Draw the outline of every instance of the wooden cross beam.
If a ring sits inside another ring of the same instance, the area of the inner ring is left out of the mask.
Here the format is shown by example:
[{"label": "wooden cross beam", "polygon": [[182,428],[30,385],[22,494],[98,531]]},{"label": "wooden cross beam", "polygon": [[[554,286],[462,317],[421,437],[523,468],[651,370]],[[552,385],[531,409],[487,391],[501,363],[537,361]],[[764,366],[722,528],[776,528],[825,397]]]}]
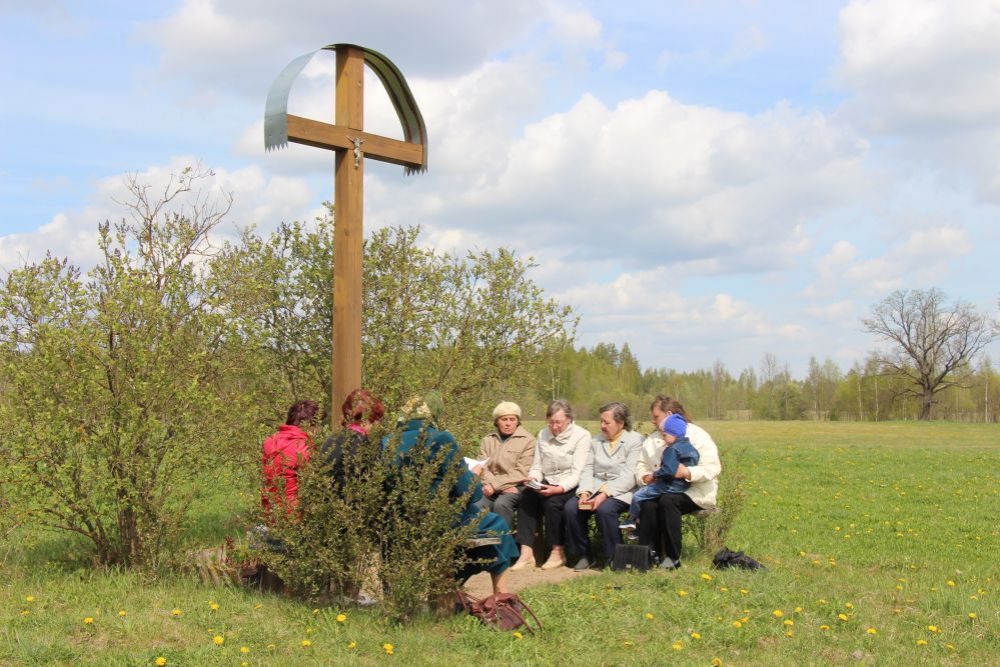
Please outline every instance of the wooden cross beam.
[{"label": "wooden cross beam", "polygon": [[[426,130],[418,108],[401,73],[387,58],[369,49],[349,44],[334,44],[323,48],[336,51],[335,125],[287,114],[287,97],[294,80],[316,52],[309,53],[290,63],[272,85],[265,112],[265,147],[270,150],[292,142],[335,151],[334,208],[334,237],[331,418],[335,415],[349,392],[362,385],[362,360],[363,176],[364,157],[404,166],[409,173],[426,170],[427,160]],[[367,62],[384,85],[403,127],[404,141],[363,132],[364,67]]]}]

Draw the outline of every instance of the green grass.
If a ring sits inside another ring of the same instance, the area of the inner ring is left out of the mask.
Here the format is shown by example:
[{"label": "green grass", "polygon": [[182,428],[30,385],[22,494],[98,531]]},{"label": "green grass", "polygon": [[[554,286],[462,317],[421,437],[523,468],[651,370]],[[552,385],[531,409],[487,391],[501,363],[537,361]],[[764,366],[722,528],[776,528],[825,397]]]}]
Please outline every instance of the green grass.
[{"label": "green grass", "polygon": [[[0,664],[151,664],[161,655],[172,665],[400,664],[707,665],[716,657],[726,664],[996,664],[1000,655],[1000,547],[996,509],[1000,494],[1000,428],[994,425],[893,423],[705,422],[720,447],[725,468],[743,473],[747,502],[726,542],[766,563],[768,572],[713,571],[709,555],[686,543],[683,568],[677,573],[605,574],[527,591],[524,595],[546,626],[540,635],[520,638],[484,629],[468,616],[436,621],[427,617],[407,626],[392,626],[375,611],[313,607],[293,600],[229,589],[210,589],[183,575],[147,583],[134,574],[97,572],[85,566],[80,542],[47,534],[19,535],[16,542],[0,549],[4,580],[0,587]],[[253,504],[256,494],[232,489],[213,499],[191,538],[208,544],[238,524],[232,514]],[[391,642],[393,656],[382,648]]]}]

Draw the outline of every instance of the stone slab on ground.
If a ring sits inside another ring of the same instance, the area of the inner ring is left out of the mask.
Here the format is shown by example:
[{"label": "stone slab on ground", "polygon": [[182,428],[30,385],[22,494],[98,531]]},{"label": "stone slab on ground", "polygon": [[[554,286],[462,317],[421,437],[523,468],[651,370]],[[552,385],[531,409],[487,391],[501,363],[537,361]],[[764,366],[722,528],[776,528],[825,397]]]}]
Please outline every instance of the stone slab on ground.
[{"label": "stone slab on ground", "polygon": [[[523,589],[546,584],[555,584],[569,579],[598,574],[599,570],[592,569],[581,572],[576,572],[570,567],[563,567],[550,570],[543,570],[539,568],[524,569],[507,573],[507,587],[510,592],[518,593]],[[492,586],[489,573],[481,572],[470,578],[463,587],[465,591],[477,597],[486,597],[492,593]]]}]

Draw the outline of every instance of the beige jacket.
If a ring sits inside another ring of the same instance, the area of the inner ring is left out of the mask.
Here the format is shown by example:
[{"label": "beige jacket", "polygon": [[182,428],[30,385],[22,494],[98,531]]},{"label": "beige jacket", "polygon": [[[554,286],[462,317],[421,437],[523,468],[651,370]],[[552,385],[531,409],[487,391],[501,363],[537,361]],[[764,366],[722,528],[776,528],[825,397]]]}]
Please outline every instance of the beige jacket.
[{"label": "beige jacket", "polygon": [[[717,447],[710,435],[698,425],[689,422],[687,426],[687,436],[699,455],[699,465],[689,467],[691,484],[686,493],[693,502],[704,509],[711,509],[717,506],[718,477],[721,472],[721,464]],[[636,479],[641,486],[644,475],[653,473],[660,465],[665,444],[660,431],[655,431],[644,440],[636,469]]]},{"label": "beige jacket", "polygon": [[572,422],[559,436],[553,436],[548,427],[543,428],[538,435],[533,463],[528,476],[540,482],[561,486],[567,491],[571,491],[578,486],[584,465],[590,452],[591,434],[585,429]]},{"label": "beige jacket", "polygon": [[501,441],[499,434],[495,432],[487,435],[481,440],[478,459],[490,458],[483,467],[481,478],[483,484],[489,484],[498,492],[517,485],[527,478],[534,459],[536,439],[520,425],[506,441]]}]

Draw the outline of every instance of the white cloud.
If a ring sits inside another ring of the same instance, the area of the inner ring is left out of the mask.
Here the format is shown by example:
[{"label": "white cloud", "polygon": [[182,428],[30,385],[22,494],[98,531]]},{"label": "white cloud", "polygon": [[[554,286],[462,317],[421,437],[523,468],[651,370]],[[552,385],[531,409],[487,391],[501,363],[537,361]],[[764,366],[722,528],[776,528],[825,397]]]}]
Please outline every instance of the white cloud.
[{"label": "white cloud", "polygon": [[[116,221],[129,215],[129,211],[122,203],[134,201],[125,184],[126,174],[101,179],[96,183],[90,205],[80,210],[62,212],[54,216],[50,222],[30,232],[0,236],[0,268],[9,270],[25,262],[39,261],[47,250],[57,257],[69,257],[73,263],[84,268],[90,268],[98,260],[97,225],[107,220]],[[213,175],[198,182],[197,191],[190,196],[177,199],[176,205],[190,204],[197,195],[222,203],[224,193],[233,193],[235,203],[224,221],[212,234],[218,239],[235,239],[239,229],[255,226],[263,232],[271,231],[282,220],[301,219],[315,196],[306,183],[299,179],[277,176],[266,176],[258,166],[252,166],[236,170],[215,169]],[[154,165],[135,175],[138,182],[149,186],[150,197],[154,200],[164,190],[173,174],[197,162],[191,156],[177,156],[164,165]]]},{"label": "white cloud", "polygon": [[417,3],[401,3],[388,0],[371,0],[362,3],[351,0],[313,0],[285,5],[267,0],[184,0],[176,12],[163,20],[139,26],[138,36],[161,46],[160,74],[193,82],[194,87],[230,91],[260,97],[281,68],[294,57],[327,44],[344,41],[361,44],[386,54],[400,67],[406,77],[469,71],[541,19],[536,3],[525,0],[506,2],[427,0]]},{"label": "white cloud", "polygon": [[759,26],[753,25],[746,28],[735,35],[728,51],[723,58],[723,63],[732,64],[747,60],[751,58],[765,49],[767,45],[767,40],[763,32]]},{"label": "white cloud", "polygon": [[1000,141],[1000,5],[994,0],[967,0],[959,4],[938,0],[855,0],[840,12],[841,58],[835,79],[853,94],[844,111],[853,121],[877,133],[903,138],[895,150],[908,159],[942,171],[943,178],[948,182],[970,177],[982,198],[1000,202],[1000,167],[995,158]]},{"label": "white cloud", "polygon": [[970,253],[973,247],[964,229],[951,226],[940,226],[935,228],[913,230],[906,236],[892,241],[881,256],[863,258],[857,248],[850,242],[840,241],[825,255],[815,262],[817,280],[803,291],[803,295],[810,298],[828,297],[843,293],[878,297],[905,285],[916,284],[938,284],[947,273],[952,262]]}]

